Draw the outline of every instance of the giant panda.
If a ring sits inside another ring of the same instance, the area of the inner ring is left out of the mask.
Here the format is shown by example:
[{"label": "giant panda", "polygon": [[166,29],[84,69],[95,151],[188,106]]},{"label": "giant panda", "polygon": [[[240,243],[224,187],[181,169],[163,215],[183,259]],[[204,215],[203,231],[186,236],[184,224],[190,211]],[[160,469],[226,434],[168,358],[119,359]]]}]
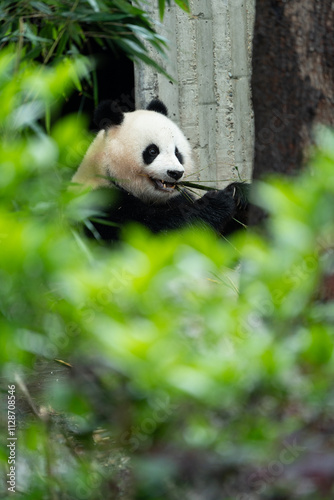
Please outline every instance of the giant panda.
[{"label": "giant panda", "polygon": [[176,229],[191,225],[200,225],[209,226],[222,235],[228,234],[244,223],[247,206],[247,201],[244,196],[245,186],[241,183],[233,183],[223,190],[210,191],[200,198],[196,197],[182,186],[182,181],[189,177],[194,171],[191,148],[188,140],[176,124],[169,117],[166,105],[157,99],[153,99],[145,110],[123,112],[113,101],[104,101],[96,108],[94,120],[99,130],[71,182],[98,189],[101,194],[101,206],[97,207],[98,217],[92,218],[86,230],[90,236],[110,242],[119,239],[122,227],[129,222],[141,223],[154,233]]}]

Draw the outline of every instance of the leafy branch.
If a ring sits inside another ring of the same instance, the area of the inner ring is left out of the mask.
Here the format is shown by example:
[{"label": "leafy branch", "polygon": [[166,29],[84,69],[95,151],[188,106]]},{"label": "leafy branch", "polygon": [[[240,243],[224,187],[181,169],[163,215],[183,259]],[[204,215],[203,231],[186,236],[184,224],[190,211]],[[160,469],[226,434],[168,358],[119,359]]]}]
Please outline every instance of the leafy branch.
[{"label": "leafy branch", "polygon": [[[141,7],[139,1],[131,2],[124,0],[78,0],[74,2],[67,0],[49,0],[28,2],[24,0],[3,0],[0,5],[0,49],[10,44],[15,44],[19,62],[21,59],[37,60],[45,64],[66,57],[74,58],[81,55],[86,46],[90,51],[90,41],[94,40],[102,47],[114,53],[121,51],[134,62],[141,61],[152,66],[158,71],[166,75],[165,71],[149,54],[146,41],[160,54],[164,58],[168,40],[156,33],[153,20],[149,16]],[[170,0],[158,0],[160,16],[163,17],[166,1],[170,5]],[[175,1],[183,10],[189,11],[188,1],[181,0]]]}]

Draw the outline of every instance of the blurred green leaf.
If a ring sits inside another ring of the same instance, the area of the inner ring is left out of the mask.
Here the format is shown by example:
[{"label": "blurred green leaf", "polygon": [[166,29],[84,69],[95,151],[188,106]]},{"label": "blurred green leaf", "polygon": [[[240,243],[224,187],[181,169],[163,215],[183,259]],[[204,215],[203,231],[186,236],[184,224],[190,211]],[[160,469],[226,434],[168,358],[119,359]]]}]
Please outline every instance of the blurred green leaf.
[{"label": "blurred green leaf", "polygon": [[[266,473],[266,496],[271,499],[281,490],[287,499],[324,500],[316,480],[309,475],[307,493],[301,493],[300,484],[304,484],[304,464],[317,463],[321,456],[331,463],[334,395],[332,384],[334,374],[333,345],[334,310],[332,297],[323,297],[333,280],[334,260],[333,199],[334,179],[333,131],[323,130],[309,167],[296,178],[273,178],[258,184],[259,201],[270,212],[265,235],[251,230],[237,234],[228,241],[220,240],[209,230],[193,228],[155,236],[136,224],[124,228],[122,242],[111,248],[85,238],[81,225],[94,211],[99,191],[76,192],[70,184],[71,176],[91,141],[85,118],[70,115],[54,121],[64,93],[68,94],[75,85],[73,72],[81,78],[88,75],[91,67],[79,58],[76,64],[67,59],[52,67],[18,61],[9,47],[0,53],[0,90],[4,100],[0,112],[0,316],[1,438],[4,443],[8,436],[7,386],[21,377],[22,383],[16,387],[21,497],[26,498],[83,498],[98,500],[116,497],[114,491],[145,500],[185,498],[195,495],[205,498],[236,498],[245,494],[240,485],[256,474]],[[0,481],[0,496],[7,497],[5,474]],[[8,470],[8,452],[0,453],[0,464]],[[322,467],[321,472],[331,485],[331,468]],[[44,128],[46,118],[52,125],[48,134]],[[67,364],[54,366],[54,358],[63,360]]]}]

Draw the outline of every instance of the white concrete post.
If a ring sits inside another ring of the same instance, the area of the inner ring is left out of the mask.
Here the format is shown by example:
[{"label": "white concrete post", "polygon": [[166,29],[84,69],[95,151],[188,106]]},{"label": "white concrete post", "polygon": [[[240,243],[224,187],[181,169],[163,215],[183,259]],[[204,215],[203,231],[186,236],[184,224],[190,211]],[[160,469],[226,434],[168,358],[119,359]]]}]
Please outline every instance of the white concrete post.
[{"label": "white concrete post", "polygon": [[[253,158],[254,130],[250,88],[251,60],[251,50],[255,5],[255,0],[190,0],[191,14],[186,14],[172,2],[170,7],[166,9],[163,25],[160,24],[156,0],[151,0],[150,14],[157,20],[157,32],[169,39],[168,61],[159,61],[177,83],[170,81],[165,77],[156,73],[153,69],[143,65],[136,66],[135,72],[136,98],[136,108],[144,107],[152,98],[157,97],[164,101],[169,110],[169,116],[177,122],[192,144],[197,168],[196,175],[188,180],[212,182],[208,185],[221,187],[234,180],[250,180],[252,171]],[[152,56],[158,59],[152,50]]]}]

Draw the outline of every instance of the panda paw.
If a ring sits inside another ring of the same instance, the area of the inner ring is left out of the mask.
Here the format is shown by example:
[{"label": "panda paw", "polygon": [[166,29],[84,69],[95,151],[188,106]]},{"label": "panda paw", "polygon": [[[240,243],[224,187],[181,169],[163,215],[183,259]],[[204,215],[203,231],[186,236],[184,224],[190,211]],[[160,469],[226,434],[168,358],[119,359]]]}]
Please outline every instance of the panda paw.
[{"label": "panda paw", "polygon": [[245,183],[241,182],[236,182],[228,185],[222,192],[232,197],[238,210],[246,210],[249,204],[249,200],[250,184]]},{"label": "panda paw", "polygon": [[236,203],[233,197],[233,191],[217,190],[210,190],[201,198],[196,202],[199,208],[201,208],[203,216],[206,211],[209,218],[216,218],[220,220],[227,220],[232,217],[236,209]]}]

